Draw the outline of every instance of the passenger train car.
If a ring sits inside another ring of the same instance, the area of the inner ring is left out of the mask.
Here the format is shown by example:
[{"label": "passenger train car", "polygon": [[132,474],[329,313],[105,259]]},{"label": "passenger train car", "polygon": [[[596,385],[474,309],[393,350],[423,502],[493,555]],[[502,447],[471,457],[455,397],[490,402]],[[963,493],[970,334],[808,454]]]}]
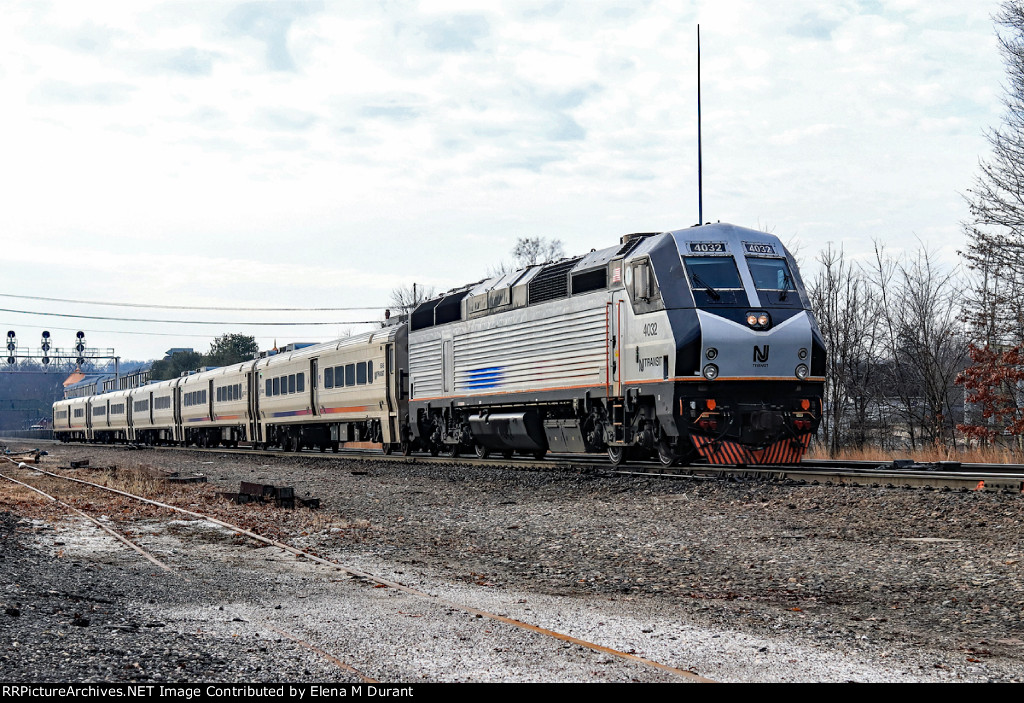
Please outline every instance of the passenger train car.
[{"label": "passenger train car", "polygon": [[241,441],[263,446],[336,448],[349,443],[369,443],[403,451],[544,456],[548,452],[607,452],[613,463],[651,455],[667,465],[701,458],[717,464],[790,463],[799,461],[820,421],[826,352],[793,258],[775,235],[726,224],[712,224],[675,231],[624,236],[618,246],[497,276],[446,293],[416,306],[407,321],[366,334],[103,396],[60,401],[54,405],[55,436],[65,439],[235,445]]},{"label": "passenger train car", "polygon": [[397,364],[407,356],[407,329],[402,325],[393,325],[380,330],[235,365],[203,371],[125,391],[55,402],[53,416],[59,420],[53,432],[58,439],[103,442],[127,441],[154,444],[192,444],[200,446],[236,446],[241,442],[292,449],[307,447],[336,449],[351,442],[380,444],[388,452],[398,449],[410,450],[400,433],[402,418],[407,415],[407,400],[399,388],[403,375]]}]

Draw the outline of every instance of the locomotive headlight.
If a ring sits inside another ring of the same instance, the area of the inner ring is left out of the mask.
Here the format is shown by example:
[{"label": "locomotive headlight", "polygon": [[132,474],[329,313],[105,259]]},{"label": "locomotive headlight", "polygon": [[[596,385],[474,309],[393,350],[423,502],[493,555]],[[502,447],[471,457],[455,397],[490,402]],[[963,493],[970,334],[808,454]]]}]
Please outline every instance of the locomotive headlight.
[{"label": "locomotive headlight", "polygon": [[803,380],[807,378],[809,371],[807,365],[803,364],[799,364],[795,370],[795,374],[798,379]]},{"label": "locomotive headlight", "polygon": [[806,360],[808,355],[808,350],[805,348],[801,348],[798,353],[798,356],[800,360]]},{"label": "locomotive headlight", "polygon": [[748,311],[745,316],[745,319],[748,326],[754,329],[761,330],[768,329],[771,325],[771,319],[769,314],[764,311]]},{"label": "locomotive headlight", "polygon": [[707,364],[702,368],[702,373],[705,378],[709,380],[713,380],[717,378],[719,374],[719,368],[714,364]]},{"label": "locomotive headlight", "polygon": [[707,349],[705,355],[708,360],[713,360],[717,358],[718,352],[717,348],[712,347]]}]

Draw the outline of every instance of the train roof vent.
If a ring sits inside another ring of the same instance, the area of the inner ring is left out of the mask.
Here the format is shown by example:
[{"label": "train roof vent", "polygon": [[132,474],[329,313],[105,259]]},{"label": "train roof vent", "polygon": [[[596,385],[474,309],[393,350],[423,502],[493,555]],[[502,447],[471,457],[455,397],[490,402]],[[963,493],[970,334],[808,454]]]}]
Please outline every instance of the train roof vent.
[{"label": "train roof vent", "polygon": [[438,325],[460,320],[462,308],[461,301],[469,294],[469,289],[447,295],[439,302],[435,309],[435,319],[434,324]]},{"label": "train roof vent", "polygon": [[621,239],[622,244],[621,248],[617,251],[616,256],[620,256],[624,255],[630,251],[645,238],[652,236],[659,233],[634,233],[632,234],[623,235]]},{"label": "train roof vent", "polygon": [[607,288],[607,274],[608,270],[607,266],[603,266],[588,271],[573,273],[571,277],[572,285],[572,294],[576,295],[597,290],[601,290]]},{"label": "train roof vent", "polygon": [[417,330],[434,326],[434,310],[442,299],[438,298],[423,303],[414,310],[411,315],[411,331]]},{"label": "train roof vent", "polygon": [[568,273],[582,257],[578,257],[573,259],[561,261],[546,266],[529,282],[529,304],[533,304],[565,297],[569,295],[569,286]]}]

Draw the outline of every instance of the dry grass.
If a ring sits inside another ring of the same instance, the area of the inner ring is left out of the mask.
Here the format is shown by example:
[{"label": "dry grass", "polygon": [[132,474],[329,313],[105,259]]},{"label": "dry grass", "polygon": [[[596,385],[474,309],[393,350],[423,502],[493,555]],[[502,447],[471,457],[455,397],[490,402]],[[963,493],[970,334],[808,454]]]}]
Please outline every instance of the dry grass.
[{"label": "dry grass", "polygon": [[919,462],[954,461],[965,463],[1001,464],[1017,464],[1024,461],[1024,457],[1005,447],[974,447],[953,449],[946,447],[921,448],[916,450],[888,450],[875,447],[868,447],[861,449],[849,448],[843,449],[831,456],[823,445],[816,443],[810,447],[804,458],[808,460],[829,459],[857,461],[872,461],[889,462],[895,459],[910,459]]},{"label": "dry grass", "polygon": [[[217,496],[218,487],[208,483],[179,484],[166,482],[166,472],[142,463],[119,464],[116,468],[95,467],[67,473],[67,476],[214,516],[270,538],[287,542],[296,537],[304,537],[317,543],[344,541],[362,542],[366,540],[373,530],[368,520],[349,520],[335,512],[300,508],[292,510],[279,508],[270,503],[237,505]],[[135,520],[151,520],[167,513],[164,509],[139,503],[129,498],[95,490],[37,474],[33,477],[25,476],[25,480],[91,514],[105,514],[121,523],[123,529],[128,529],[128,523]],[[0,480],[0,509],[40,518],[44,513],[52,519],[62,517],[47,500],[26,488]],[[15,468],[11,473],[20,475],[24,472]],[[39,467],[53,471],[55,465]]]},{"label": "dry grass", "polygon": [[141,465],[114,469],[106,469],[96,472],[89,480],[98,484],[137,495],[146,496],[154,496],[163,493],[168,485],[165,481],[158,478],[158,472],[148,467]]}]

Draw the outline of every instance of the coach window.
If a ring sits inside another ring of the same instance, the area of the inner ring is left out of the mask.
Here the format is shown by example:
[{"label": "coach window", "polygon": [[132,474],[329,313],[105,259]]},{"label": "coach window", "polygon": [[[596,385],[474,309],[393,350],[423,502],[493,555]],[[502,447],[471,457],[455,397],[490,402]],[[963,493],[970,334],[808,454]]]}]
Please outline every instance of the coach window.
[{"label": "coach window", "polygon": [[296,392],[304,392],[304,373],[298,373],[296,376]]},{"label": "coach window", "polygon": [[273,380],[273,395],[276,396],[280,394],[280,377],[275,377]]},{"label": "coach window", "polygon": [[329,389],[334,387],[334,371],[333,367],[329,367],[324,369],[324,385],[325,389]]},{"label": "coach window", "polygon": [[296,378],[295,374],[290,374],[288,378],[288,393],[296,393]]},{"label": "coach window", "polygon": [[367,383],[372,384],[373,380],[373,362],[367,362]]},{"label": "coach window", "polygon": [[270,396],[272,395],[272,380],[267,378],[266,383],[266,390],[265,395],[269,397]]},{"label": "coach window", "polygon": [[357,375],[356,382],[358,385],[362,385],[366,384],[366,362],[359,362],[356,366],[356,373]]},{"label": "coach window", "polygon": [[345,385],[350,386],[355,385],[356,381],[356,373],[355,364],[347,364],[345,367]]},{"label": "coach window", "polygon": [[345,387],[344,367],[339,365],[339,366],[334,367],[335,381],[335,387]]}]

